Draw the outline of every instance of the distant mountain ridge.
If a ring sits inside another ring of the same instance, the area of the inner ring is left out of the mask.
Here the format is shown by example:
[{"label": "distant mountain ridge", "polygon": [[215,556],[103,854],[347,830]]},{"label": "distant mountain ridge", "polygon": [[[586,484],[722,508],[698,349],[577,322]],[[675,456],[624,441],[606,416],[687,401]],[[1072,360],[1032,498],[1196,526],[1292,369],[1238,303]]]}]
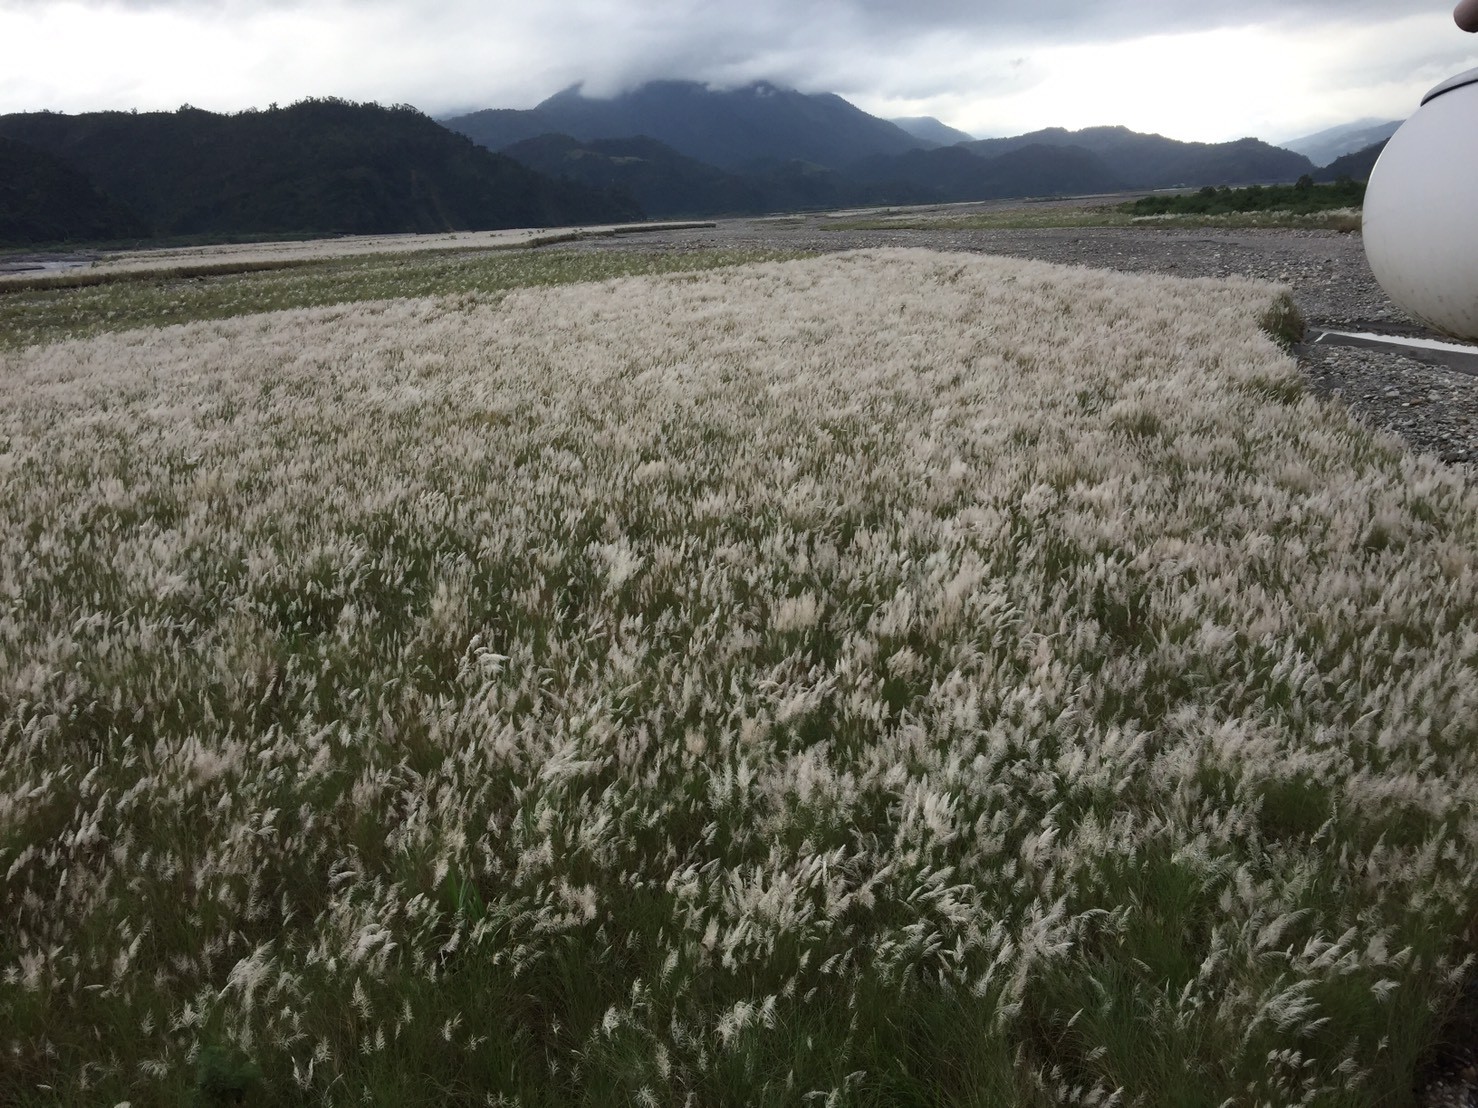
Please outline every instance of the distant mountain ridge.
[{"label": "distant mountain ridge", "polygon": [[98,241],[123,239],[143,235],[146,229],[142,220],[124,205],[103,193],[84,172],[43,150],[5,138],[0,138],[0,243],[28,245],[74,241]]},{"label": "distant mountain ridge", "polygon": [[855,173],[846,174],[803,161],[759,163],[746,172],[730,172],[683,155],[666,145],[648,137],[580,141],[568,135],[546,135],[507,146],[503,152],[542,174],[578,181],[592,187],[625,189],[653,218],[679,218],[748,215],[882,203],[892,204],[925,202],[935,198],[935,190],[890,180],[880,186],[858,180]]},{"label": "distant mountain ridge", "polygon": [[[727,91],[688,81],[656,81],[603,101],[571,87],[527,111],[491,109],[436,122],[412,108],[356,104],[334,98],[224,116],[186,107],[172,113],[19,114],[0,117],[0,243],[127,237],[312,235],[467,229],[626,221],[642,217],[750,215],[781,211],[1291,182],[1305,175],[1367,177],[1380,145],[1343,156],[1319,171],[1307,156],[1251,138],[1222,143],[1185,142],[1117,127],[1050,128],[1014,137],[974,140],[930,117],[883,121],[830,94],[806,94],[762,81]],[[1331,129],[1349,139],[1362,125]]]},{"label": "distant mountain ridge", "polygon": [[1366,150],[1389,139],[1401,125],[1402,120],[1382,121],[1365,118],[1356,122],[1327,129],[1281,143],[1282,147],[1304,155],[1320,167],[1327,167],[1337,159]]},{"label": "distant mountain ridge", "polygon": [[1317,168],[1307,157],[1251,138],[1215,144],[1174,140],[1160,135],[1135,132],[1121,126],[1085,128],[1076,132],[1054,127],[1016,137],[981,140],[964,146],[982,157],[993,157],[1030,145],[1076,147],[1097,154],[1112,173],[1129,189],[1148,189],[1289,182]]},{"label": "distant mountain ridge", "polygon": [[1341,156],[1328,165],[1319,170],[1314,176],[1317,181],[1332,182],[1343,178],[1363,182],[1368,181],[1379,158],[1390,139],[1385,139],[1361,150]]},{"label": "distant mountain ridge", "polygon": [[507,157],[480,148],[410,107],[387,108],[332,99],[305,101],[283,109],[226,116],[189,108],[170,113],[23,114],[0,116],[0,136],[42,152],[82,174],[137,219],[145,236],[245,235],[426,232],[620,221],[641,217],[640,209],[629,196],[548,179]]},{"label": "distant mountain ridge", "polygon": [[929,117],[882,121],[830,94],[805,94],[765,82],[719,91],[692,81],[654,81],[606,100],[587,96],[576,85],[525,111],[491,109],[446,119],[443,124],[494,150],[502,150],[540,172],[592,185],[627,188],[657,215],[714,215],[786,210],[809,199],[816,206],[880,203],[898,204],[1110,192],[1128,190],[1292,182],[1316,169],[1306,156],[1250,138],[1224,143],[1189,143],[1118,127],[1052,128],[1009,138],[976,140]]},{"label": "distant mountain ridge", "polygon": [[943,146],[955,145],[961,142],[976,141],[975,136],[947,125],[932,116],[894,118],[889,121],[916,138]]},{"label": "distant mountain ridge", "polygon": [[670,147],[646,136],[582,141],[565,134],[545,134],[506,146],[504,153],[532,169],[552,177],[573,180],[592,187],[625,189],[650,216],[664,218],[719,214],[746,215],[772,210],[771,201],[754,181],[681,154]]},{"label": "distant mountain ridge", "polygon": [[966,143],[948,147],[912,152],[894,157],[875,157],[856,164],[849,171],[854,178],[896,195],[904,185],[927,202],[958,202],[1028,196],[1080,195],[1120,191],[1126,186],[1099,155],[1079,147],[1036,144],[1014,147],[992,157],[975,154]]},{"label": "distant mountain ridge", "polygon": [[896,154],[937,144],[915,137],[891,122],[869,115],[835,94],[807,94],[761,81],[734,90],[717,90],[692,81],[653,81],[608,100],[586,97],[578,86],[564,90],[527,111],[491,110],[442,119],[443,125],[494,151],[545,133],[565,134],[582,141],[643,136],[658,140],[683,155],[728,170],[749,168],[758,163],[799,160],[838,170],[858,159],[879,154]]}]

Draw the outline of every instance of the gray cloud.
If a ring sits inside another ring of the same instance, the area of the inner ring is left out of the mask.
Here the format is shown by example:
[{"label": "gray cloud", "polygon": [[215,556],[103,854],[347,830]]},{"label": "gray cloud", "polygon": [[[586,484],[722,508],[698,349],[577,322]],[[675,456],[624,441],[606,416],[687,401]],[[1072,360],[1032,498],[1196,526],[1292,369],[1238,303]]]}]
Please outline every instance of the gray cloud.
[{"label": "gray cloud", "polygon": [[[824,88],[869,89],[881,97],[927,100],[969,80],[978,94],[1026,88],[1041,77],[1031,59],[1036,50],[1096,42],[1111,50],[1113,42],[1157,34],[1171,34],[1266,25],[1315,40],[1332,29],[1412,15],[1408,0],[1246,0],[1238,5],[1179,0],[1034,0],[755,0],[740,6],[729,0],[585,0],[577,4],[549,4],[526,25],[551,71],[562,74],[562,84],[584,79],[591,93],[614,92],[653,77],[671,76],[733,84],[762,76],[810,90]],[[502,24],[508,6],[443,1],[432,8],[440,20],[494,28]],[[989,58],[990,70],[970,68],[976,58]],[[1434,26],[1444,26],[1445,10],[1432,12]],[[570,35],[574,27],[590,28],[596,33]]]},{"label": "gray cloud", "polygon": [[[1383,0],[1250,0],[1221,4],[1192,0],[871,0],[797,0],[785,3],[763,0],[739,7],[728,0],[602,0],[598,3],[548,1],[537,8],[559,19],[568,11],[609,20],[648,23],[660,21],[728,23],[770,13],[807,25],[827,21],[879,32],[918,30],[996,30],[1003,34],[1101,38],[1106,33],[1134,35],[1163,31],[1175,32],[1270,22],[1317,23],[1389,18],[1411,12],[1411,4]],[[347,12],[383,6],[398,7],[426,19],[502,20],[524,14],[532,5],[496,0],[491,4],[468,0],[437,0],[416,4],[400,0],[352,0],[341,5]],[[265,10],[323,10],[323,3],[304,0],[83,0],[89,7],[222,13],[238,16]],[[0,8],[29,9],[47,7],[47,0],[4,0]],[[1445,12],[1444,5],[1428,5],[1439,19]]]},{"label": "gray cloud", "polygon": [[[1091,58],[1096,70],[1112,72],[1115,45],[1155,34],[1180,34],[1261,26],[1288,41],[1318,46],[1362,27],[1412,18],[1411,0],[1253,0],[1218,5],[1197,0],[748,0],[515,0],[82,0],[101,20],[146,22],[179,38],[172,46],[120,43],[117,52],[98,50],[103,66],[118,64],[107,104],[79,102],[72,109],[125,106],[123,95],[157,99],[140,107],[172,106],[183,99],[231,108],[322,93],[416,104],[435,114],[491,106],[525,107],[577,81],[593,94],[610,94],[652,78],[677,77],[733,85],[760,77],[883,103],[948,105],[1028,94],[1048,80],[1064,79],[1041,59],[1068,46],[1102,50]],[[1478,42],[1452,28],[1445,0],[1431,4],[1432,35],[1421,50],[1405,49],[1388,58],[1361,54],[1336,67],[1338,80],[1356,88],[1374,72],[1408,73],[1415,62],[1433,70]],[[43,0],[0,0],[0,17],[38,18],[78,9]],[[200,90],[200,67],[173,61],[206,50],[222,52],[219,80]],[[13,102],[26,94],[27,78],[0,74],[1,111],[42,105]],[[108,82],[108,73],[68,74],[74,82]]]}]

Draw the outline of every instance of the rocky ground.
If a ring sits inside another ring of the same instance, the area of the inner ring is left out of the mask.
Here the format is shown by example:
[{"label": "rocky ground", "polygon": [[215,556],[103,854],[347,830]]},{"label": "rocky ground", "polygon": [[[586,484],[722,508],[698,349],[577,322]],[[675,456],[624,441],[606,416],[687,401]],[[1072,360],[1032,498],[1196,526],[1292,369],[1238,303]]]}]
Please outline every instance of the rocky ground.
[{"label": "rocky ground", "polygon": [[[993,253],[1131,272],[1149,272],[1189,277],[1241,275],[1287,285],[1308,322],[1311,340],[1326,329],[1440,338],[1398,308],[1383,294],[1366,264],[1360,235],[1318,230],[1252,230],[1129,228],[1049,228],[1018,230],[838,230],[838,218],[816,215],[775,219],[723,220],[712,228],[585,241],[579,249],[662,250],[734,247],[829,251],[881,246],[911,246]],[[1365,423],[1398,435],[1417,450],[1478,473],[1478,378],[1470,363],[1457,369],[1398,353],[1311,342],[1298,348],[1299,360],[1314,390],[1343,400]]]}]

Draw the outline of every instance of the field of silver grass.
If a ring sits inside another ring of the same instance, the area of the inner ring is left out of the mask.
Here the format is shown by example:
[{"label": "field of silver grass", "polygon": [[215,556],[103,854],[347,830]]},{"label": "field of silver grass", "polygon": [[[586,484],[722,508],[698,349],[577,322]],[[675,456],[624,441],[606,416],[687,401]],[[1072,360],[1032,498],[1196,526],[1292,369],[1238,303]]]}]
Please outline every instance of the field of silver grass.
[{"label": "field of silver grass", "polygon": [[1260,329],[1281,307],[1268,286],[1137,278],[996,258],[888,251],[472,297],[382,301],[138,330],[0,355],[0,1104],[1042,1105],[1375,1105],[1401,1100],[1478,941],[1478,493],[1459,476],[1368,433],[1302,390],[1295,366]]}]

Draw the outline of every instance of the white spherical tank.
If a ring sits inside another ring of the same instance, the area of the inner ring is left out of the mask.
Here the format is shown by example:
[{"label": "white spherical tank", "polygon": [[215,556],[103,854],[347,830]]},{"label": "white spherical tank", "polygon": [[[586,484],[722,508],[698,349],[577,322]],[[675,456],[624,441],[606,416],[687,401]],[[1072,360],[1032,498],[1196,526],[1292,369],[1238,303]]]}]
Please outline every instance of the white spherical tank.
[{"label": "white spherical tank", "polygon": [[1396,132],[1381,155],[1370,177],[1363,209],[1364,246],[1371,269],[1386,293],[1403,308],[1441,331],[1461,339],[1478,340],[1478,205],[1474,199],[1474,186],[1478,179],[1478,69],[1446,81],[1427,95],[1418,111]]}]

